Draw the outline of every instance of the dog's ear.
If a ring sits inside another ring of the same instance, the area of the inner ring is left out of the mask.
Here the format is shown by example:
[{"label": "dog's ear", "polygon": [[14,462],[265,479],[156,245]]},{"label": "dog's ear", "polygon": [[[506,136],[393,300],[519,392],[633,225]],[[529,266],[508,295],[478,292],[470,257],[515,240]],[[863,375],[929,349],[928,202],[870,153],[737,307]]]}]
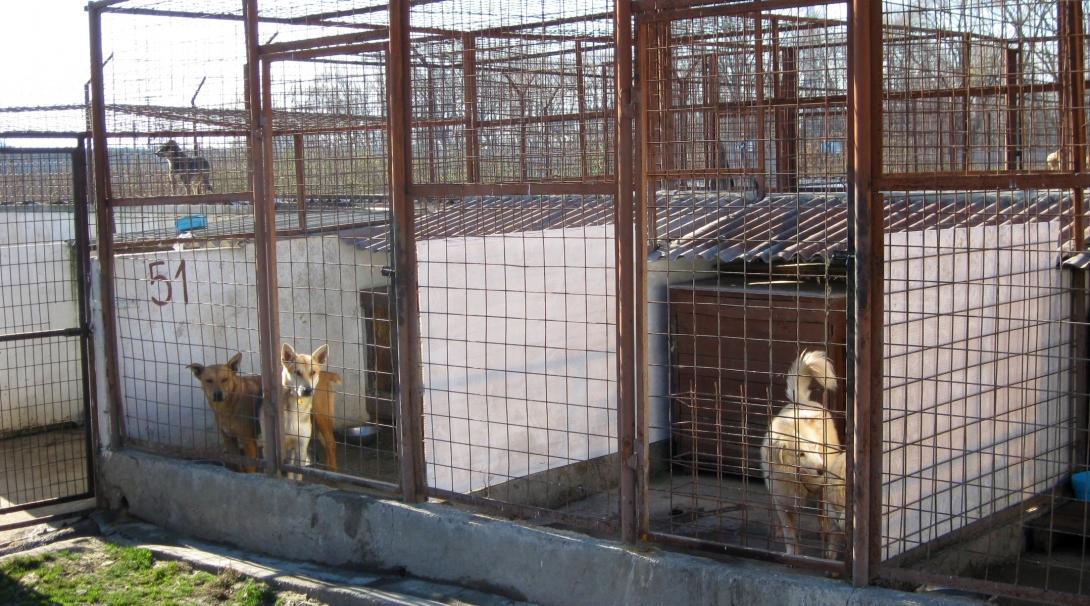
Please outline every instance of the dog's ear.
[{"label": "dog's ear", "polygon": [[238,352],[228,361],[227,365],[233,372],[238,373],[240,369],[240,365],[242,357],[242,353]]},{"label": "dog's ear", "polygon": [[325,365],[328,357],[328,344],[323,344],[315,350],[312,355],[312,360],[319,364]]},{"label": "dog's ear", "polygon": [[196,363],[191,363],[186,366],[186,368],[190,369],[194,375],[194,376],[199,378],[203,372],[206,366]]},{"label": "dog's ear", "polygon": [[292,346],[286,343],[282,344],[281,357],[281,361],[285,363],[292,362],[296,355],[296,353]]},{"label": "dog's ear", "polygon": [[772,448],[775,454],[774,458],[778,464],[789,467],[797,467],[798,461],[787,461],[791,449],[788,448],[789,445],[784,441],[780,440],[776,440],[772,442]]}]

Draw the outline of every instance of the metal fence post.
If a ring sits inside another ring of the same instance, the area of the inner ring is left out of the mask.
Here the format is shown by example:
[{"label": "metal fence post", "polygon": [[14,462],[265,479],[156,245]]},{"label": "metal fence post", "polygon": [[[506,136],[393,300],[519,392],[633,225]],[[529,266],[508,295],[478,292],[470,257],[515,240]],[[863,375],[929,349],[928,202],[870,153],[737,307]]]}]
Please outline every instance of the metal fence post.
[{"label": "metal fence post", "polygon": [[409,61],[409,0],[392,0],[389,5],[390,45],[387,67],[387,78],[390,191],[394,259],[397,349],[397,380],[395,388],[399,414],[398,420],[401,486],[404,499],[409,502],[419,502],[426,498],[423,437],[423,390],[420,362],[420,337],[414,207],[408,192],[412,169],[410,107],[412,98],[410,89],[411,69]]},{"label": "metal fence post", "polygon": [[106,376],[110,425],[109,448],[114,449],[122,448],[124,440],[124,425],[116,317],[114,282],[115,274],[113,244],[113,212],[109,202],[110,193],[109,163],[106,137],[101,19],[102,13],[98,5],[92,4],[88,6],[90,30],[91,90],[91,123],[97,240],[96,244],[100,270],[103,323],[101,334],[104,344],[105,358],[104,362]]},{"label": "metal fence post", "polygon": [[617,191],[615,202],[616,287],[617,361],[617,393],[619,454],[621,463],[620,496],[622,539],[627,542],[635,542],[640,538],[636,499],[638,467],[635,440],[635,367],[634,260],[633,181],[632,32],[631,3],[627,0],[619,0],[615,4],[614,27],[616,162]]},{"label": "metal fence post", "polygon": [[266,472],[272,475],[278,474],[280,469],[278,400],[279,394],[279,313],[276,269],[275,210],[272,191],[266,187],[270,182],[271,163],[266,162],[265,152],[271,149],[271,141],[265,141],[272,126],[266,124],[265,99],[263,91],[270,83],[261,81],[261,68],[258,52],[258,11],[257,0],[244,0],[245,36],[247,49],[246,86],[249,115],[249,141],[251,184],[253,190],[258,331],[261,359],[263,402],[261,411]]},{"label": "metal fence post", "polygon": [[882,79],[881,6],[869,0],[852,0],[849,5],[849,27],[848,146],[850,151],[849,180],[849,221],[855,256],[852,275],[854,323],[852,369],[854,390],[852,412],[849,421],[852,445],[850,484],[853,497],[848,499],[851,528],[850,570],[853,583],[858,586],[866,585],[875,575],[880,558],[881,519],[883,326],[883,213],[880,193],[873,189],[873,180],[881,171],[881,93]]}]

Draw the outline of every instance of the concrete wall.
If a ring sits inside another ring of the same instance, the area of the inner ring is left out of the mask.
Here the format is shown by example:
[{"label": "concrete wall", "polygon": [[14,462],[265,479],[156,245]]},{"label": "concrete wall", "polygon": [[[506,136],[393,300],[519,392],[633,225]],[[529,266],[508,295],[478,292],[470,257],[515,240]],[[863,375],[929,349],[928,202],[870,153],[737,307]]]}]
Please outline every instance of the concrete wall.
[{"label": "concrete wall", "polygon": [[429,484],[443,489],[466,493],[544,470],[601,456],[616,450],[616,399],[614,246],[611,227],[591,227],[419,242],[418,248],[422,347],[425,393],[425,444]]},{"label": "concrete wall", "polygon": [[[26,208],[17,210],[0,209],[0,333],[19,333],[78,327],[77,286],[74,275],[72,239],[74,235],[73,212]],[[51,338],[0,343],[0,433],[22,431],[56,423],[80,420],[82,413],[82,389],[80,377],[79,338]]]},{"label": "concrete wall", "polygon": [[714,560],[660,550],[646,545],[631,549],[619,543],[550,528],[534,528],[486,516],[467,513],[439,503],[411,505],[325,487],[269,478],[260,474],[236,474],[217,467],[196,465],[135,452],[108,453],[101,467],[102,493],[115,508],[125,499],[130,514],[177,531],[279,557],[356,568],[394,572],[471,587],[546,606],[625,605],[723,606],[844,604],[848,606],[922,606],[979,603],[945,597],[912,594],[877,588],[855,588],[847,583],[758,562],[735,559]]},{"label": "concrete wall", "polygon": [[886,254],[885,406],[883,480],[885,553],[888,558],[1049,489],[1065,477],[1070,463],[1069,443],[1074,421],[1070,398],[1071,348],[1069,275],[1058,268],[1059,222],[994,227],[964,228],[888,234]]},{"label": "concrete wall", "polygon": [[[615,246],[612,225],[519,233],[496,236],[427,241],[418,244],[422,346],[425,394],[425,444],[429,484],[451,491],[470,492],[529,475],[616,452],[616,345]],[[649,383],[651,440],[663,440],[668,436],[669,392],[669,364],[667,284],[692,281],[694,272],[713,271],[710,261],[652,262],[648,278],[649,314]]]},{"label": "concrete wall", "polygon": [[[116,288],[127,433],[133,437],[181,447],[219,448],[214,420],[197,383],[185,366],[192,361],[207,364],[224,362],[237,351],[243,352],[243,372],[258,373],[257,307],[253,245],[248,243],[236,247],[122,255],[116,259]],[[278,241],[278,279],[280,288],[281,336],[298,349],[308,351],[325,342],[331,346],[330,369],[341,373],[346,383],[338,389],[337,410],[339,427],[359,425],[367,420],[364,397],[363,350],[358,291],[386,283],[379,271],[386,260],[342,243],[335,235]],[[185,288],[177,273],[185,262]],[[170,301],[161,306],[151,299],[167,300],[169,280]],[[170,279],[151,281],[153,273]]]}]

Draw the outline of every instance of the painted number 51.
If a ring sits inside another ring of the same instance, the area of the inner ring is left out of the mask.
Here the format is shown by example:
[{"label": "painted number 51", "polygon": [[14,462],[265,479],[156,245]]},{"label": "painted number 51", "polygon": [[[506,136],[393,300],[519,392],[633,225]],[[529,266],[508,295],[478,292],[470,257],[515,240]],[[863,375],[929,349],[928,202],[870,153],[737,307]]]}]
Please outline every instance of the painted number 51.
[{"label": "painted number 51", "polygon": [[184,260],[179,262],[178,267],[172,279],[162,273],[158,268],[162,267],[169,272],[166,261],[156,261],[149,263],[148,269],[150,282],[154,285],[161,282],[166,288],[166,296],[160,300],[154,293],[151,297],[151,302],[159,306],[164,306],[172,301],[173,293],[173,286],[172,281],[180,280],[182,292],[182,298],[184,303],[189,303],[186,269],[186,265]]}]

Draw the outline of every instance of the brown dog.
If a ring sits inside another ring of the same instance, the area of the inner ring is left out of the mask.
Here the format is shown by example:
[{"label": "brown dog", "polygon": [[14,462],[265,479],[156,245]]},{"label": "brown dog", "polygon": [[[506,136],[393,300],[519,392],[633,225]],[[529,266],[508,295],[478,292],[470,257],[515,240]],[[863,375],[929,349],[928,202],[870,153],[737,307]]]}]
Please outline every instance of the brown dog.
[{"label": "brown dog", "polygon": [[182,184],[187,194],[192,194],[194,185],[198,194],[204,192],[209,193],[213,190],[210,182],[211,172],[211,164],[203,157],[186,155],[175,140],[169,140],[160,146],[155,155],[168,161],[169,168],[169,178],[171,186],[171,194],[175,193],[179,180]]},{"label": "brown dog", "polygon": [[[252,459],[258,459],[258,446],[259,416],[262,399],[261,377],[238,374],[242,353],[236,353],[227,363],[207,366],[195,363],[187,365],[194,375],[199,380],[206,399],[213,411],[222,437],[224,452],[235,455],[240,454]],[[243,465],[240,469],[246,472],[255,472],[255,467]]]},{"label": "brown dog", "polygon": [[332,386],[343,383],[342,377],[338,373],[322,370],[320,374],[320,378],[313,397],[312,416],[312,422],[314,429],[317,433],[324,452],[324,466],[331,471],[337,471],[337,462],[336,458],[337,448],[334,437],[333,428],[335,416],[335,393]]}]

